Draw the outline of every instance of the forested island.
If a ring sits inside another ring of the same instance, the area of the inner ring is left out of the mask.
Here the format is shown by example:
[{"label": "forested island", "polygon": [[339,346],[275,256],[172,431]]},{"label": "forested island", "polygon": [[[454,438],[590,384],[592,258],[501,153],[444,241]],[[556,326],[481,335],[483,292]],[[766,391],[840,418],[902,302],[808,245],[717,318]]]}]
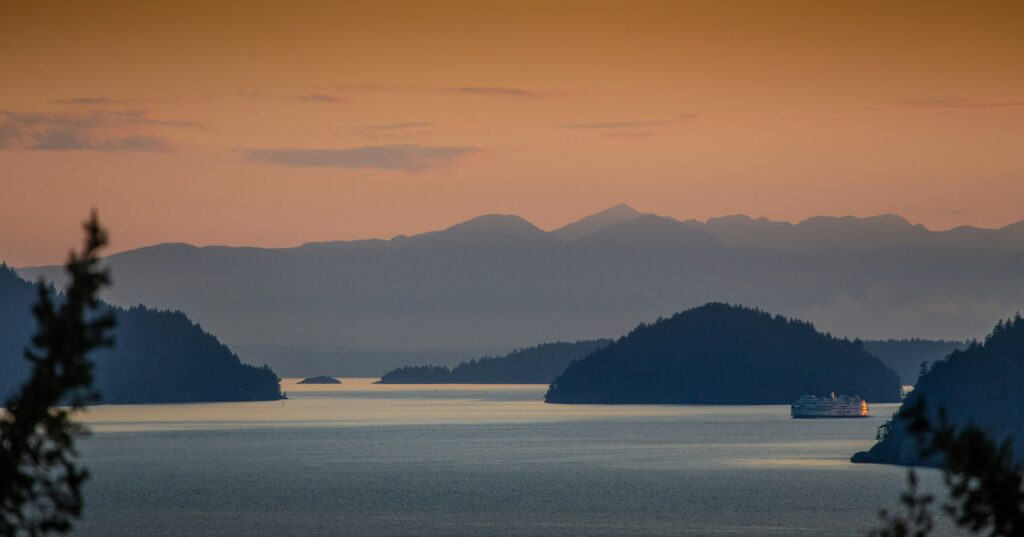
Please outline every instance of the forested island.
[{"label": "forested island", "polygon": [[313,377],[306,378],[298,382],[298,384],[342,384],[342,382],[336,378],[327,376],[317,376]]},{"label": "forested island", "polygon": [[[1024,353],[1024,321],[1019,314],[1012,319],[1000,322],[982,342],[973,342],[966,349],[953,352],[945,359],[934,363],[920,379],[914,391],[909,394],[900,411],[910,408],[924,400],[930,421],[936,422],[940,408],[944,411],[951,424],[959,427],[970,423],[982,428],[993,438],[1000,441],[1010,437],[1018,462],[1024,462]],[[864,462],[909,465],[939,465],[941,461],[921,459],[916,439],[906,431],[904,421],[894,417],[879,430],[879,442],[868,451],[855,454],[852,462]]]},{"label": "forested island", "polygon": [[391,371],[382,376],[379,383],[388,384],[548,384],[563,371],[572,361],[583,357],[600,348],[610,344],[612,340],[601,339],[570,342],[547,343],[514,351],[502,357],[484,357],[461,363],[453,368],[433,365],[402,367]]},{"label": "forested island", "polygon": [[930,364],[943,359],[954,351],[964,349],[970,342],[964,341],[929,340],[914,338],[910,339],[869,340],[863,341],[865,350],[878,357],[898,374],[903,385],[913,385],[917,382],[922,363]]},{"label": "forested island", "polygon": [[870,402],[891,402],[900,400],[900,384],[898,375],[865,350],[861,342],[837,338],[817,332],[812,324],[748,308],[720,303],[710,303],[649,324],[641,324],[624,337],[578,361],[573,362],[551,384],[545,398],[548,403],[587,403],[610,404],[653,403],[686,404],[788,404],[804,393],[827,394],[832,391],[861,396]]},{"label": "forested island", "polygon": [[[159,311],[140,306],[126,308],[104,306],[111,309],[116,319],[114,348],[97,350],[91,356],[95,363],[95,385],[99,390],[102,403],[156,403],[273,400],[282,398],[277,375],[268,366],[256,367],[241,363],[239,358],[213,336],[179,312]],[[36,324],[31,312],[37,297],[36,285],[22,279],[8,266],[0,264],[0,397],[7,397],[29,374],[29,364],[23,355],[23,350],[29,343]]]}]

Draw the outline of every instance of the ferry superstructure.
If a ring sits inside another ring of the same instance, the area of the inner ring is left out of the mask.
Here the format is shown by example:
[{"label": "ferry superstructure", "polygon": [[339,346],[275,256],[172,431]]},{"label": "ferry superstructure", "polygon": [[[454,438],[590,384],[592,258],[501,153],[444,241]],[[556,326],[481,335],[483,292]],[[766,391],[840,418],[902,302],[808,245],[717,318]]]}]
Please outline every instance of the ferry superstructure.
[{"label": "ferry superstructure", "polygon": [[827,397],[818,397],[808,394],[803,395],[791,405],[791,417],[796,418],[860,418],[869,416],[870,412],[867,402],[858,396],[850,396],[842,395],[838,396],[833,392]]}]

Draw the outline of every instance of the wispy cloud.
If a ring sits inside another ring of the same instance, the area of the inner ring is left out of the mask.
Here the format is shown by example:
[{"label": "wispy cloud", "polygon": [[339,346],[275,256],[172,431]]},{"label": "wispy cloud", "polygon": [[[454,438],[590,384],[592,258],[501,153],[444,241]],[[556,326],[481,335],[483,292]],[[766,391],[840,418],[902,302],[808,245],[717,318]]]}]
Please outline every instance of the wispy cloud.
[{"label": "wispy cloud", "polygon": [[886,104],[883,108],[908,109],[935,109],[990,108],[1017,107],[1024,106],[1024,100],[988,100],[975,98],[957,97],[928,97],[924,98],[909,98],[899,99]]},{"label": "wispy cloud", "polygon": [[334,93],[330,93],[316,92],[298,95],[294,94],[285,94],[271,93],[255,90],[253,91],[237,91],[233,93],[212,93],[204,94],[201,98],[208,99],[235,99],[281,101],[304,102],[311,103],[334,104],[348,103],[350,100],[344,97]]},{"label": "wispy cloud", "polygon": [[74,98],[50,100],[50,105],[87,105],[92,106],[119,103],[122,101],[104,97],[78,97]]},{"label": "wispy cloud", "polygon": [[12,111],[0,111],[0,149],[10,150],[62,151],[152,152],[157,153],[172,152],[174,144],[153,132],[162,127],[200,127],[195,123],[157,118],[147,109],[111,110],[95,109],[78,113],[61,113]]},{"label": "wispy cloud", "polygon": [[662,127],[670,127],[681,126],[694,116],[691,114],[686,114],[673,119],[641,120],[609,121],[576,123],[565,124],[561,127],[568,129],[601,130],[632,129],[646,129]]},{"label": "wispy cloud", "polygon": [[432,146],[408,144],[326,149],[300,149],[280,148],[243,150],[246,159],[253,162],[286,166],[310,167],[367,168],[390,170],[400,170],[412,173],[449,165],[467,155],[479,152],[479,148],[468,146]]},{"label": "wispy cloud", "polygon": [[544,91],[512,87],[490,86],[414,86],[392,85],[359,84],[357,85],[341,85],[336,88],[341,91],[388,91],[445,93],[532,99],[569,96],[571,92],[561,91]]},{"label": "wispy cloud", "polygon": [[398,123],[384,124],[368,125],[360,127],[360,129],[365,130],[385,131],[402,130],[424,128],[429,128],[437,126],[433,123],[427,122],[409,122],[405,123]]},{"label": "wispy cloud", "polygon": [[549,92],[529,90],[519,88],[501,87],[450,87],[440,89],[447,92],[493,96],[525,98],[537,99],[564,95],[564,92]]},{"label": "wispy cloud", "polygon": [[357,128],[356,132],[368,139],[377,139],[381,138],[390,139],[408,139],[426,136],[433,134],[433,129],[437,125],[429,122],[407,122],[405,123],[397,123],[368,125]]},{"label": "wispy cloud", "polygon": [[602,132],[602,136],[614,138],[647,138],[659,135],[662,132],[647,130],[645,131],[616,131]]},{"label": "wispy cloud", "polygon": [[678,127],[682,126],[692,118],[694,114],[684,114],[674,118],[664,119],[619,120],[571,123],[562,125],[562,129],[567,129],[591,131],[598,131],[602,137],[625,139],[637,139],[648,138],[665,134]]},{"label": "wispy cloud", "polygon": [[316,93],[300,96],[299,100],[310,102],[324,103],[335,104],[347,102],[347,99],[334,95],[322,93]]}]

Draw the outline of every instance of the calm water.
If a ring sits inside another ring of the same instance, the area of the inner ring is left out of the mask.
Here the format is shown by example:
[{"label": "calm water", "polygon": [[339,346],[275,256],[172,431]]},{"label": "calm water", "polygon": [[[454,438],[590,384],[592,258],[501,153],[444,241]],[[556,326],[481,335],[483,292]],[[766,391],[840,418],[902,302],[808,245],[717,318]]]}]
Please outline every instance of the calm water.
[{"label": "calm water", "polygon": [[87,486],[86,518],[75,534],[102,536],[137,535],[558,536],[769,535],[862,535],[877,522],[877,509],[894,505],[906,478],[904,469],[847,463],[850,454],[870,446],[876,428],[895,405],[874,405],[875,417],[861,420],[791,420],[785,406],[727,407],[699,406],[606,406],[546,405],[540,402],[545,386],[374,386],[368,380],[346,379],[342,386],[299,386],[290,378],[283,383],[291,399],[285,402],[177,405],[98,406],[84,416],[96,433],[83,442],[83,456],[93,475]]}]

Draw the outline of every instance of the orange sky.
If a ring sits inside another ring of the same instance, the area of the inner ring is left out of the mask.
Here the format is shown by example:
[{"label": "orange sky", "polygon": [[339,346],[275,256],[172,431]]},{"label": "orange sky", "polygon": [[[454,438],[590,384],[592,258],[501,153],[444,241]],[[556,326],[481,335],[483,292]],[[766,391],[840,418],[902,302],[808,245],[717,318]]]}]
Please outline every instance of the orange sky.
[{"label": "orange sky", "polygon": [[436,229],[482,213],[516,213],[548,229],[618,202],[680,218],[706,218],[735,212],[795,221],[813,215],[898,213],[936,229],[968,224],[993,227],[1024,219],[1024,3],[1016,2],[539,2],[0,2],[0,258],[17,266],[58,262],[79,235],[78,224],[94,205],[112,230],[115,251],[158,242],[282,246],[317,240],[381,237]]}]

